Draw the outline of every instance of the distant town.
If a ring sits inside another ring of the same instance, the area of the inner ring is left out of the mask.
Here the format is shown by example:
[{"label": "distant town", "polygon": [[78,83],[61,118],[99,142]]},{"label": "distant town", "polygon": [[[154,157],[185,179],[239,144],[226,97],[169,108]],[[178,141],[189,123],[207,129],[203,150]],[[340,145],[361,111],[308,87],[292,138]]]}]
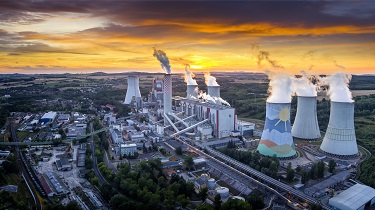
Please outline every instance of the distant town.
[{"label": "distant town", "polygon": [[[272,98],[272,92],[267,91],[274,78],[258,73],[195,73],[194,78],[186,68],[186,74],[155,74],[134,72],[113,74],[98,72],[90,74],[47,74],[43,75],[11,74],[0,76],[0,122],[1,132],[0,207],[4,209],[273,209],[370,209],[375,202],[375,168],[373,159],[375,131],[375,76],[354,75],[345,86],[353,97],[341,101],[326,92],[334,87],[328,82],[324,86],[325,90],[305,96],[297,91],[281,97],[291,101]],[[299,75],[293,80],[303,80],[305,75]],[[305,85],[317,85],[309,79]]]}]

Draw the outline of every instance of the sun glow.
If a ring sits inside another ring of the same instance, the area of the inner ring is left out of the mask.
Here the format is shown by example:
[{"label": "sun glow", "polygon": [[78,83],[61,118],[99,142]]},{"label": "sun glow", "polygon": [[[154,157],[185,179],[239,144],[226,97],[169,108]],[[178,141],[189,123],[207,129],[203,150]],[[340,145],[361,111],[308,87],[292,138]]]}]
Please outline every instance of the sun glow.
[{"label": "sun glow", "polygon": [[279,113],[277,114],[279,115],[272,116],[274,117],[278,117],[279,119],[277,123],[274,125],[277,126],[282,120],[284,123],[285,131],[287,131],[287,129],[286,125],[287,121],[290,121],[289,116],[289,109],[287,107],[283,108],[282,109],[280,105],[279,108],[280,106],[280,110],[273,110]]}]

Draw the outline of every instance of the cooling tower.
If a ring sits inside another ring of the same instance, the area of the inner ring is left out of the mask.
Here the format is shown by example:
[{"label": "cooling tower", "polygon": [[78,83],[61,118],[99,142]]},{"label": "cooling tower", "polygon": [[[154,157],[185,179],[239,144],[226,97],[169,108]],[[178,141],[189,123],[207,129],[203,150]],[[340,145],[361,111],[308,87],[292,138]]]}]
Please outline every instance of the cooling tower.
[{"label": "cooling tower", "polygon": [[337,102],[331,101],[330,115],[329,122],[323,141],[320,147],[321,150],[330,154],[341,156],[348,156],[357,155],[358,151],[356,140],[354,125],[354,103],[350,102]]},{"label": "cooling tower", "polygon": [[198,88],[198,85],[187,85],[187,96],[185,97],[189,98],[194,97],[194,98],[198,98],[198,93],[196,89]]},{"label": "cooling tower", "polygon": [[136,97],[141,97],[141,95],[139,87],[139,77],[135,76],[128,76],[128,85],[126,95],[125,97],[124,104],[130,104],[132,100],[133,97],[138,98]]},{"label": "cooling tower", "polygon": [[316,109],[317,104],[316,97],[312,97],[298,96],[297,107],[297,111],[294,123],[292,129],[292,136],[296,138],[310,140],[315,140],[320,138],[321,137],[317,118],[317,107]]},{"label": "cooling tower", "polygon": [[208,95],[212,96],[210,97],[215,97],[220,98],[220,86],[210,86],[206,87],[208,88]]},{"label": "cooling tower", "polygon": [[257,150],[261,154],[267,156],[271,156],[275,155],[280,158],[286,158],[295,156],[296,152],[294,148],[293,139],[291,132],[290,117],[290,103],[272,103],[266,102],[266,116],[264,129],[260,140],[258,146]]},{"label": "cooling tower", "polygon": [[[163,97],[164,109],[164,113],[166,113],[166,114],[172,111],[172,79],[171,74],[165,74],[164,79],[164,86],[163,93],[164,93]],[[166,118],[164,121],[165,124],[167,124]]]}]

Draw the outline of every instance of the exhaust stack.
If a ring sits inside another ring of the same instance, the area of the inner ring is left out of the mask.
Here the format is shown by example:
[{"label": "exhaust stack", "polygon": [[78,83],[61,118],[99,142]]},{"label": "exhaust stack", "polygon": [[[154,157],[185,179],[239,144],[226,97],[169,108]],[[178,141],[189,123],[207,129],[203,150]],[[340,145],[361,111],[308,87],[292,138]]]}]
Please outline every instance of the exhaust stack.
[{"label": "exhaust stack", "polygon": [[[172,79],[171,74],[165,74],[163,84],[164,82],[164,86],[163,93],[164,93],[163,97],[164,111],[165,115],[172,111]],[[165,118],[164,121],[164,125],[168,125],[168,122]]]}]

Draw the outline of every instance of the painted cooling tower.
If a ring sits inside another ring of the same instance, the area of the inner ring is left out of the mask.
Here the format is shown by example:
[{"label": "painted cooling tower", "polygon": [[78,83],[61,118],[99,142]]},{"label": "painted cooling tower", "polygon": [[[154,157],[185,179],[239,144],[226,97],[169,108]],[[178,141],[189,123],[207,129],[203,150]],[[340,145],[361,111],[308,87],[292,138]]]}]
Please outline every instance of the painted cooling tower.
[{"label": "painted cooling tower", "polygon": [[317,102],[316,97],[312,97],[298,96],[297,109],[297,111],[294,123],[292,129],[292,136],[296,138],[310,140],[315,140],[320,138],[321,137],[317,118]]},{"label": "painted cooling tower", "polygon": [[192,98],[190,97],[198,98],[198,93],[196,89],[197,87],[198,89],[198,85],[187,85],[187,94],[186,98]]},{"label": "painted cooling tower", "polygon": [[266,102],[266,117],[264,129],[260,140],[257,149],[260,154],[267,156],[271,156],[275,155],[280,158],[284,158],[293,157],[296,153],[294,146],[291,132],[290,117],[290,103],[272,103]]},{"label": "painted cooling tower", "polygon": [[208,95],[212,96],[210,97],[215,97],[220,98],[220,86],[210,86],[206,87],[208,88]]},{"label": "painted cooling tower", "polygon": [[[163,95],[164,113],[166,114],[172,111],[172,79],[171,74],[165,74],[164,79],[164,87],[163,91],[164,95]],[[168,124],[165,118],[164,123],[167,124]]]},{"label": "painted cooling tower", "polygon": [[126,95],[125,97],[124,104],[130,104],[132,100],[133,97],[138,98],[136,97],[141,97],[141,95],[139,87],[139,77],[135,76],[129,76],[127,82],[128,80],[128,85]]},{"label": "painted cooling tower", "polygon": [[354,125],[354,102],[337,102],[331,101],[330,116],[328,127],[326,132],[322,143],[320,147],[321,150],[330,154],[341,156],[348,156],[357,155],[358,151],[356,140]]}]

